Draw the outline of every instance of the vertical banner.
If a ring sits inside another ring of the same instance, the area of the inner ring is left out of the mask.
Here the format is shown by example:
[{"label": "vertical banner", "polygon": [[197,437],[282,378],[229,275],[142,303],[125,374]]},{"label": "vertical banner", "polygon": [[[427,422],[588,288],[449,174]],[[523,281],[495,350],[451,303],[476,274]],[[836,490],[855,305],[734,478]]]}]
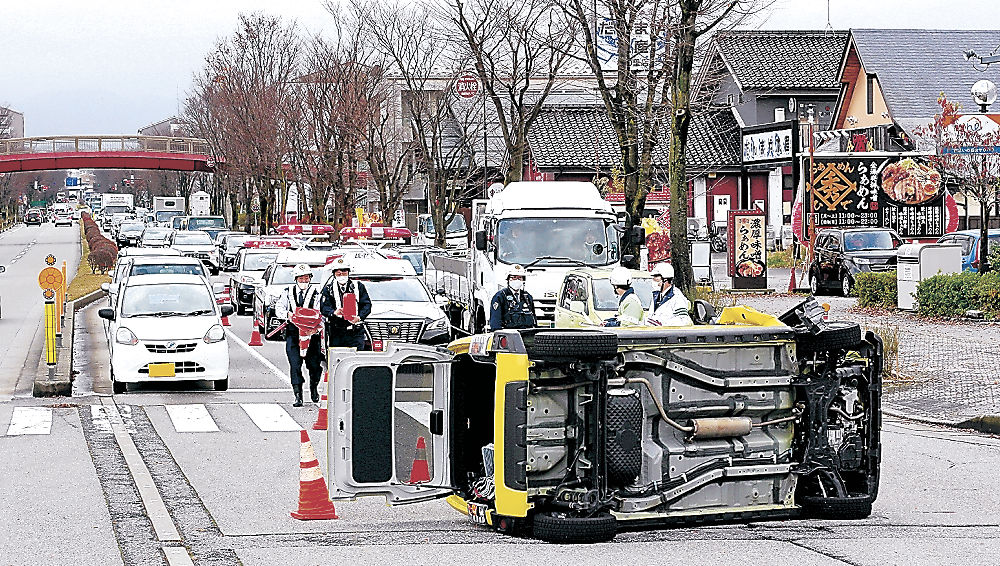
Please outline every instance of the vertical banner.
[{"label": "vertical banner", "polygon": [[728,216],[728,271],[733,283],[733,289],[767,289],[766,234],[765,212],[756,210],[730,210]]}]

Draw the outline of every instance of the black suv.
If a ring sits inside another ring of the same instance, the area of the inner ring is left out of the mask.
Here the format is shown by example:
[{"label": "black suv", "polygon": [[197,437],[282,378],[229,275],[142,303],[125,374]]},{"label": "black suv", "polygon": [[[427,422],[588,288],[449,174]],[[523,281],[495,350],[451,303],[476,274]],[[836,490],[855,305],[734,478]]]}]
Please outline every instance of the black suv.
[{"label": "black suv", "polygon": [[878,228],[857,228],[853,229],[825,229],[818,232],[816,239],[816,253],[808,275],[811,292],[816,295],[825,290],[838,290],[846,296],[850,294],[857,274],[861,272],[878,272],[895,270],[897,262],[897,250],[902,243],[901,239],[892,229]]}]

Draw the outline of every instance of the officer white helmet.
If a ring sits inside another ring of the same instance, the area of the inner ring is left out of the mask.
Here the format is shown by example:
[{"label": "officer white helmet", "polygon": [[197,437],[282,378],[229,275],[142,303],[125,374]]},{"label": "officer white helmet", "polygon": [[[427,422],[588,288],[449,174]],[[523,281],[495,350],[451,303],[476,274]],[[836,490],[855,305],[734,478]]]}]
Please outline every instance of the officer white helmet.
[{"label": "officer white helmet", "polygon": [[292,276],[294,280],[301,276],[307,275],[311,277],[312,275],[312,271],[310,267],[306,264],[297,264],[292,270]]},{"label": "officer white helmet", "polygon": [[610,275],[610,281],[613,286],[628,286],[631,284],[632,276],[628,269],[622,266],[618,266],[613,269]]},{"label": "officer white helmet", "polygon": [[667,263],[660,263],[655,266],[651,272],[651,276],[658,276],[664,279],[670,280],[674,278],[674,269],[671,264]]},{"label": "officer white helmet", "polygon": [[330,265],[333,271],[342,270],[351,270],[351,264],[348,257],[339,257],[332,261]]},{"label": "officer white helmet", "polygon": [[514,264],[511,269],[507,276],[508,280],[513,276],[519,276],[523,278],[526,278],[527,273],[525,268],[518,264]]}]

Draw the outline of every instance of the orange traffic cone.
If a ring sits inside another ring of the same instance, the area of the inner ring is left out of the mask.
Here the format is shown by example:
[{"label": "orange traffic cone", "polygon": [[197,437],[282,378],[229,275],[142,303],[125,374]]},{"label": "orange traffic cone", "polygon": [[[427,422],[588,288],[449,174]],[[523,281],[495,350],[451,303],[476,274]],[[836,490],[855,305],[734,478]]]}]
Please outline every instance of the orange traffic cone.
[{"label": "orange traffic cone", "polygon": [[221,318],[221,322],[222,326],[226,327],[231,326],[231,324],[228,318],[228,316],[224,316],[222,317]]},{"label": "orange traffic cone", "polygon": [[250,340],[248,343],[249,346],[261,346],[263,345],[258,327],[257,321],[255,318],[253,322],[253,327]]},{"label": "orange traffic cone", "polygon": [[788,288],[788,294],[794,293],[796,286],[796,277],[795,268],[794,264],[791,270],[791,275]]},{"label": "orange traffic cone", "polygon": [[424,482],[429,482],[431,479],[428,465],[425,439],[421,436],[417,440],[415,457],[411,469],[410,477],[408,483],[413,484]]},{"label": "orange traffic cone", "polygon": [[291,517],[300,520],[313,520],[338,519],[334,506],[330,498],[328,489],[307,432],[301,429],[299,509],[290,513]]},{"label": "orange traffic cone", "polygon": [[327,392],[329,387],[328,384],[328,372],[324,372],[324,388],[320,398],[319,409],[317,420],[312,426],[312,430],[327,430],[328,414],[328,399]]}]

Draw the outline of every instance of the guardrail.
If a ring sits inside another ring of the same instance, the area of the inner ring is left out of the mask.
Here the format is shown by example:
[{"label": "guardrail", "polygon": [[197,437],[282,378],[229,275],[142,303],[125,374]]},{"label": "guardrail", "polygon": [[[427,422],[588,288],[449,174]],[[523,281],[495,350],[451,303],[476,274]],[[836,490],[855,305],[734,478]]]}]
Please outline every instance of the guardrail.
[{"label": "guardrail", "polygon": [[40,154],[74,152],[84,153],[95,152],[139,152],[211,155],[210,147],[206,140],[198,138],[186,138],[151,136],[51,136],[47,137],[36,137],[0,139],[0,156],[7,155]]}]

